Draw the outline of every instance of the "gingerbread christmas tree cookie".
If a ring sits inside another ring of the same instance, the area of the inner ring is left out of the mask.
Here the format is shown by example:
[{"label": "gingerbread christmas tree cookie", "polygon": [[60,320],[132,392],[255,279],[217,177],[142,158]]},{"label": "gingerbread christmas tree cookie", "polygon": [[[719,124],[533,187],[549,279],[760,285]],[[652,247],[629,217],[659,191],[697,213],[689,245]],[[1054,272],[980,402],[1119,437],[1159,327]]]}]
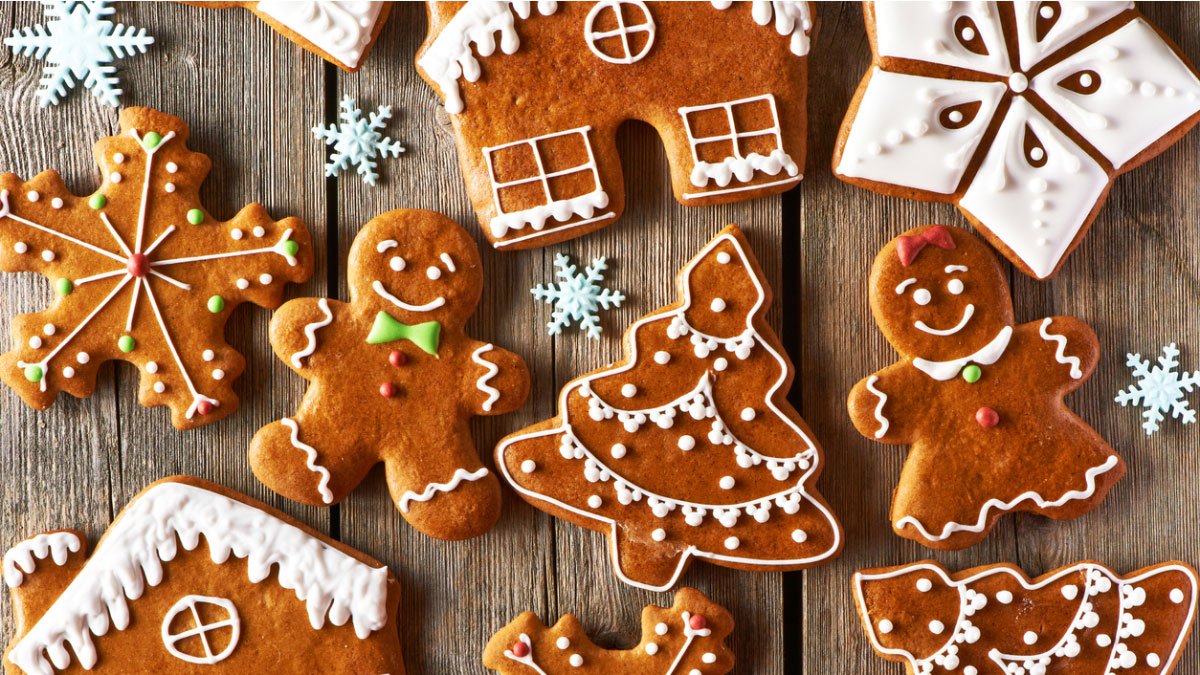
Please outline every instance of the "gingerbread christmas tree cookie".
[{"label": "gingerbread christmas tree cookie", "polygon": [[139,402],[148,406],[169,406],[175,428],[189,429],[231,415],[238,404],[232,385],[244,369],[244,358],[224,341],[224,325],[236,306],[247,301],[267,308],[279,305],[285,283],[304,281],[311,275],[313,256],[307,231],[296,217],[275,222],[258,203],[245,207],[229,221],[218,221],[200,204],[199,189],[211,166],[207,156],[187,150],[188,127],[178,118],[149,108],[127,108],[120,114],[120,134],[97,142],[94,153],[104,178],[100,189],[88,196],[71,195],[57,173],[48,170],[26,182],[12,174],[0,174],[0,272],[38,272],[51,282],[58,298],[48,310],[16,317],[12,322],[13,350],[0,357],[0,377],[33,408],[47,409],[61,391],[82,398],[94,392],[98,368],[108,360],[131,362],[140,371]]},{"label": "gingerbread christmas tree cookie", "polygon": [[484,653],[483,662],[486,667],[504,675],[609,675],[617,673],[624,675],[725,675],[733,668],[733,655],[724,642],[734,627],[733,619],[726,610],[695,589],[680,588],[670,608],[648,606],[643,610],[641,638],[637,645],[627,650],[612,650],[599,647],[588,638],[577,618],[571,615],[563,616],[553,627],[546,627],[533,612],[525,612],[494,635]]},{"label": "gingerbread christmas tree cookie", "polygon": [[693,557],[740,570],[790,570],[820,564],[837,555],[842,545],[841,527],[814,486],[824,463],[821,450],[809,429],[785,398],[793,380],[793,366],[764,318],[773,298],[742,231],[729,225],[685,266],[677,279],[681,300],[639,319],[625,332],[626,360],[570,381],[559,396],[559,416],[505,438],[496,449],[497,465],[521,496],[539,509],[609,536],[614,570],[626,583],[658,590],[673,587]]},{"label": "gingerbread christmas tree cookie", "polygon": [[503,414],[522,405],[531,386],[528,370],[520,357],[494,345],[473,340],[462,331],[481,298],[483,275],[478,250],[466,231],[442,215],[430,211],[396,210],[376,216],[356,237],[349,256],[350,303],[321,299],[290,300],[273,316],[270,339],[278,356],[311,384],[296,415],[262,428],[251,442],[250,459],[255,474],[272,489],[292,499],[317,506],[336,503],[357,486],[371,467],[382,462],[395,505],[412,525],[427,535],[445,539],[463,539],[488,531],[500,514],[499,482],[480,461],[467,423],[472,416]]},{"label": "gingerbread christmas tree cookie", "polygon": [[1063,403],[1064,396],[1082,386],[1094,371],[1100,347],[1090,326],[1072,317],[1051,317],[1016,325],[1007,281],[994,255],[978,238],[961,229],[932,225],[913,229],[888,243],[876,258],[870,277],[870,303],[876,322],[902,359],[859,382],[849,395],[849,415],[860,433],[879,442],[912,446],[891,504],[894,532],[934,548],[959,549],[984,539],[998,518],[1011,511],[1028,511],[1058,519],[1075,518],[1097,506],[1125,470],[1124,463],[1101,437]]},{"label": "gingerbread christmas tree cookie", "polygon": [[405,672],[397,632],[398,584],[384,565],[254,500],[199,479],[175,476],[150,485],[127,504],[89,555],[83,535],[74,531],[53,531],[18,542],[3,557],[4,580],[11,590],[15,627],[4,657],[5,672],[35,675],[87,671],[102,674],[203,672],[224,674],[312,672],[314,662],[322,673],[387,673],[401,675]]}]

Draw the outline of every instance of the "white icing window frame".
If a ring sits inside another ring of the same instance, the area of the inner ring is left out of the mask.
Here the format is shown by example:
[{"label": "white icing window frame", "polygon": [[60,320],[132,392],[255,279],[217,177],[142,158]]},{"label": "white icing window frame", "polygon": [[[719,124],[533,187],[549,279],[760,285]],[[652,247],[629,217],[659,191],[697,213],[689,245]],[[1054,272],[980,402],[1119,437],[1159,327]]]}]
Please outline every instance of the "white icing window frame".
[{"label": "white icing window frame", "polygon": [[[173,656],[188,663],[203,665],[211,665],[221,662],[230,656],[236,647],[240,638],[240,617],[234,604],[229,599],[199,595],[188,595],[179,599],[165,614],[161,627],[161,639],[168,652]],[[211,623],[204,623],[195,607],[200,603],[213,605],[226,610],[229,618]],[[228,644],[221,652],[214,654],[208,640],[207,634],[224,628],[230,628],[232,632]],[[199,657],[179,651],[175,646],[181,641],[197,635],[205,651],[206,657]],[[196,627],[178,633],[170,633],[170,625],[176,617],[186,611],[190,611]]]},{"label": "white icing window frame", "polygon": [[[656,26],[649,8],[642,0],[605,0],[595,4],[585,19],[584,33],[585,41],[592,53],[605,62],[622,65],[633,64],[645,58],[649,53],[654,43]],[[592,29],[596,18],[603,9],[609,9],[614,12],[618,28],[609,31],[597,32]],[[615,58],[601,51],[596,44],[598,41],[620,36],[623,50],[625,57]],[[640,24],[626,25],[622,11],[622,6],[635,6],[644,14],[646,21]],[[647,32],[647,43],[634,55],[630,49],[629,33]]]},{"label": "white icing window frame", "polygon": [[[775,140],[775,152],[781,153],[786,157],[783,147],[782,131],[775,98],[772,92],[724,102],[680,107],[678,111],[682,119],[692,157],[694,167],[702,163],[697,148],[702,145],[727,141],[731,143],[733,154],[729,157],[742,162],[746,157],[741,153],[740,140],[764,136],[773,136]],[[772,120],[772,127],[748,131],[739,131],[734,114],[734,107],[756,103],[764,100],[769,104]],[[724,110],[729,128],[728,133],[699,137],[695,136],[689,118],[689,114],[719,109]],[[798,182],[803,177],[788,169],[788,178],[767,183],[746,185],[694,193],[683,193],[684,198],[689,199],[719,195],[766,188],[784,184]]]}]

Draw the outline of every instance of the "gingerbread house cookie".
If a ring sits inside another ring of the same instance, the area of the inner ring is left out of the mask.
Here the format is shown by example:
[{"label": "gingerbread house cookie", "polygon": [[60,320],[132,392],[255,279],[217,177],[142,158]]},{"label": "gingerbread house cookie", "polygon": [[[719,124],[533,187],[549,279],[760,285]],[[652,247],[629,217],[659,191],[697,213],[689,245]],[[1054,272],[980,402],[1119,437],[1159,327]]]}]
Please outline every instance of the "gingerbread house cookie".
[{"label": "gingerbread house cookie", "polygon": [[441,94],[457,135],[460,163],[482,231],[498,249],[520,249],[543,246],[591,232],[614,221],[624,211],[624,178],[615,144],[618,127],[629,119],[653,124],[665,144],[676,199],[686,205],[712,205],[787,191],[801,180],[805,156],[807,56],[813,11],[807,2],[738,2],[686,3],[607,0],[600,2],[469,2],[430,2],[430,32],[416,60],[421,75]]},{"label": "gingerbread house cookie", "polygon": [[865,16],[874,59],[853,100],[838,139],[833,162],[835,173],[847,182],[895,196],[953,203],[1019,269],[1041,280],[1052,276],[1082,239],[1100,209],[1115,177],[1160,154],[1200,120],[1200,77],[1175,46],[1127,2],[886,2],[865,2]]},{"label": "gingerbread house cookie", "polygon": [[399,586],[385,566],[254,500],[193,477],[175,477],[156,482],[137,495],[114,521],[89,556],[83,535],[73,531],[54,531],[19,542],[3,557],[3,575],[13,597],[16,626],[4,657],[5,672],[50,675],[58,672],[141,673],[201,672],[240,674],[257,672],[310,673],[317,662],[322,673],[404,673],[395,617],[399,600]]}]

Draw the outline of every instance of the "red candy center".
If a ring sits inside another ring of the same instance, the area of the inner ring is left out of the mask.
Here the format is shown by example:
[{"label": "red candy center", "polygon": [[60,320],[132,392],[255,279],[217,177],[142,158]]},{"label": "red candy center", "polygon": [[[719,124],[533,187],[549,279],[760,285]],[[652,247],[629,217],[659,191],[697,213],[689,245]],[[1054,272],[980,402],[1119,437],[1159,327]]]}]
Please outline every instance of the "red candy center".
[{"label": "red candy center", "polygon": [[689,626],[694,630],[703,630],[707,624],[705,617],[701,615],[695,615],[689,618]]},{"label": "red candy center", "polygon": [[395,385],[391,383],[385,383],[380,385],[379,392],[382,397],[389,399],[395,397],[397,393]]},{"label": "red candy center", "polygon": [[391,365],[395,367],[402,367],[408,362],[408,358],[402,351],[397,350],[391,352],[389,355],[388,360]]},{"label": "red candy center", "polygon": [[985,406],[980,408],[975,415],[976,422],[983,428],[988,429],[995,427],[1000,421],[1000,416],[995,410]]},{"label": "red candy center", "polygon": [[513,645],[511,649],[512,653],[519,658],[524,658],[530,654],[530,647],[523,642],[519,641]]},{"label": "red candy center", "polygon": [[211,413],[213,409],[213,407],[211,403],[207,401],[201,401],[197,406],[197,412],[201,415],[207,415]]},{"label": "red candy center", "polygon": [[127,270],[129,274],[136,278],[144,278],[149,272],[150,266],[148,258],[143,253],[135,253],[128,258],[127,266]]}]

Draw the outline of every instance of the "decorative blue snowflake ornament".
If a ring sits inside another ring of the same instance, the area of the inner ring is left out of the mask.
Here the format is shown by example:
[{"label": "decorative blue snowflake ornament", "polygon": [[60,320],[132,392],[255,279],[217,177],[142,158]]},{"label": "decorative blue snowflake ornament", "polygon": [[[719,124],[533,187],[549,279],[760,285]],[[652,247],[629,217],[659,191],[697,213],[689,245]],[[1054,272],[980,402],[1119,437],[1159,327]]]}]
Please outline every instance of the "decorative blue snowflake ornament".
[{"label": "decorative blue snowflake ornament", "polygon": [[1191,392],[1195,386],[1200,385],[1200,372],[1177,371],[1179,351],[1174,343],[1163,348],[1163,356],[1157,358],[1159,365],[1152,367],[1150,360],[1143,360],[1140,354],[1127,354],[1127,362],[1138,382],[1127,389],[1119,392],[1115,400],[1123,406],[1130,404],[1138,405],[1144,408],[1143,416],[1146,420],[1142,425],[1148,436],[1159,430],[1159,424],[1164,418],[1164,413],[1170,412],[1172,416],[1186,424],[1195,422],[1197,415],[1195,410],[1190,409],[1188,401],[1183,398],[1185,393]]},{"label": "decorative blue snowflake ornament", "polygon": [[79,81],[105,104],[116,107],[122,90],[115,75],[116,67],[107,64],[124,57],[146,52],[148,46],[154,41],[143,28],[114,24],[104,18],[115,12],[106,1],[43,0],[46,25],[14,29],[12,36],[4,40],[4,44],[14,49],[18,55],[29,56],[46,62],[37,94],[40,106],[56,105],[67,92]]},{"label": "decorative blue snowflake ornament", "polygon": [[369,121],[362,119],[362,111],[353,97],[345,96],[340,103],[342,123],[336,125],[332,124],[325,128],[318,126],[312,129],[315,136],[325,141],[327,146],[333,146],[333,151],[326,169],[326,176],[336,176],[352,164],[357,167],[357,172],[366,184],[375,185],[379,175],[375,171],[377,158],[395,157],[406,150],[403,146],[380,133],[391,116],[391,106],[382,106],[369,115]]},{"label": "decorative blue snowflake ornament", "polygon": [[606,258],[602,257],[593,260],[581,275],[566,255],[556,254],[554,262],[558,283],[538,286],[531,291],[535,298],[553,306],[552,321],[547,324],[549,335],[561,334],[562,328],[578,321],[580,331],[585,331],[590,338],[598,339],[602,329],[599,323],[598,310],[618,307],[625,298],[622,293],[601,287],[598,282],[604,281],[603,271],[607,269]]}]

